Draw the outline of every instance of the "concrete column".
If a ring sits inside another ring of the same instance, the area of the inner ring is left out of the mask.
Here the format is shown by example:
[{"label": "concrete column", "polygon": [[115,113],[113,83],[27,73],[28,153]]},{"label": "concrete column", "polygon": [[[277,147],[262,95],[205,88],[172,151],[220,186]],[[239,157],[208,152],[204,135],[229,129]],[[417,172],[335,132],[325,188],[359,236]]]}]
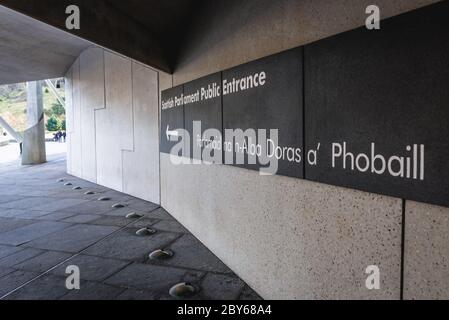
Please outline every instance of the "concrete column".
[{"label": "concrete column", "polygon": [[38,164],[46,162],[45,135],[43,104],[42,91],[42,83],[38,81],[27,83],[27,128],[24,133],[22,160],[22,165],[29,165]]}]

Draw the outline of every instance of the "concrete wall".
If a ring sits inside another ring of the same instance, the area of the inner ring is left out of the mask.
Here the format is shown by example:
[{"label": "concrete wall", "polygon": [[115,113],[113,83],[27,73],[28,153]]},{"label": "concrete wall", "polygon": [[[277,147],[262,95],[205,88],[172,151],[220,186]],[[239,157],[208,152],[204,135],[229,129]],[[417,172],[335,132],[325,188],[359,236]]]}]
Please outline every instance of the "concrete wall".
[{"label": "concrete wall", "polygon": [[[161,204],[251,286],[265,298],[326,299],[400,299],[403,293],[406,299],[422,297],[446,298],[449,278],[445,277],[449,250],[444,235],[449,228],[446,216],[449,210],[373,194],[283,177],[266,177],[254,172],[227,166],[188,165],[174,166],[167,155],[161,153]],[[160,88],[164,89],[237,65],[274,53],[311,42],[364,25],[366,17],[365,9],[373,1],[347,0],[330,1],[322,0],[278,0],[250,0],[242,2],[233,0],[211,3],[203,12],[197,12],[201,17],[186,40],[185,50],[173,76],[160,74]],[[380,0],[375,2],[380,8],[383,19],[438,1],[426,0],[404,0],[396,1]],[[381,289],[370,291],[365,288],[365,268],[370,265],[378,265],[381,273]],[[438,265],[439,274],[433,274],[434,265]],[[403,217],[406,222],[403,236]]]},{"label": "concrete wall", "polygon": [[[166,155],[161,153],[161,204],[251,286],[265,298],[328,299],[391,299],[448,298],[449,287],[447,234],[449,230],[449,209],[332,186],[278,176],[261,176],[256,172],[228,166],[189,165],[173,166]],[[156,72],[130,60],[103,50],[92,48],[82,53],[67,75],[68,128],[69,134],[68,169],[70,173],[154,202],[159,202],[158,115],[158,87],[162,90],[211,73],[361,26],[366,18],[364,10],[372,1],[348,0],[327,1],[323,0],[252,0],[244,1],[231,0],[212,3],[197,15],[201,16],[187,40],[175,73],[171,75]],[[384,18],[436,2],[432,0],[377,0]],[[370,265],[379,265],[381,273],[381,289],[370,291],[365,288],[365,268]]]},{"label": "concrete wall", "polygon": [[405,220],[405,244],[404,267],[404,298],[417,300],[428,299],[449,299],[449,209],[441,207],[408,201],[406,205]]},{"label": "concrete wall", "polygon": [[66,78],[68,149],[67,165],[68,173],[155,203],[160,203],[159,188],[159,149],[158,72],[132,60],[99,48],[93,47],[84,51],[75,62],[67,74]]}]

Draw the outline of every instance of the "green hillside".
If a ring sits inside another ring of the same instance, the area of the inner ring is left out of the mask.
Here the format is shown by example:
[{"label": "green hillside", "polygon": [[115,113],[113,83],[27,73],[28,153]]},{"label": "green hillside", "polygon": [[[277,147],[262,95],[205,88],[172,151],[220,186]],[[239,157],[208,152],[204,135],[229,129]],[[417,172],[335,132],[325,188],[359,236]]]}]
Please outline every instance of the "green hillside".
[{"label": "green hillside", "polygon": [[[0,115],[17,131],[22,132],[26,127],[26,84],[22,83],[23,84],[17,84],[0,86]],[[62,107],[44,83],[43,90],[43,97],[45,117],[45,124],[50,117],[55,117],[60,125],[65,119],[65,113]],[[60,90],[58,89],[59,94],[64,97],[63,83]]]}]

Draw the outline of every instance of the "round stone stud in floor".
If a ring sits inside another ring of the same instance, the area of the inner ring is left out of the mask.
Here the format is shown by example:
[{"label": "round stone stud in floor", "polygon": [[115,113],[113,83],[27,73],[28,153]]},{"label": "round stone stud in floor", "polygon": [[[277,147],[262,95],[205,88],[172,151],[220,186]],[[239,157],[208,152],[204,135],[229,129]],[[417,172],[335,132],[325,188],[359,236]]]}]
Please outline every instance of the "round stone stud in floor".
[{"label": "round stone stud in floor", "polygon": [[97,199],[99,200],[97,201],[108,201],[112,200],[108,197],[101,197]]},{"label": "round stone stud in floor", "polygon": [[82,188],[78,186],[76,186],[72,188],[74,189],[72,190],[81,190]]},{"label": "round stone stud in floor", "polygon": [[83,194],[88,195],[93,195],[96,193],[92,191],[88,191]]},{"label": "round stone stud in floor", "polygon": [[179,283],[172,287],[169,291],[170,296],[171,296],[177,299],[184,299],[189,298],[196,294],[198,291],[192,284],[186,283]]},{"label": "round stone stud in floor", "polygon": [[148,236],[152,235],[156,233],[156,230],[152,229],[147,227],[148,228],[143,228],[138,230],[137,232],[136,230],[136,235],[139,236]]},{"label": "round stone stud in floor", "polygon": [[161,261],[167,260],[173,257],[174,253],[174,252],[170,250],[166,250],[158,249],[149,254],[149,258],[152,260]]},{"label": "round stone stud in floor", "polygon": [[117,203],[111,206],[113,207],[111,208],[118,209],[126,207],[126,205],[119,203]]},{"label": "round stone stud in floor", "polygon": [[138,219],[143,217],[143,215],[135,212],[132,212],[126,215],[127,220],[128,219]]},{"label": "round stone stud in floor", "polygon": [[65,186],[72,186],[72,183],[68,182],[63,185]]}]

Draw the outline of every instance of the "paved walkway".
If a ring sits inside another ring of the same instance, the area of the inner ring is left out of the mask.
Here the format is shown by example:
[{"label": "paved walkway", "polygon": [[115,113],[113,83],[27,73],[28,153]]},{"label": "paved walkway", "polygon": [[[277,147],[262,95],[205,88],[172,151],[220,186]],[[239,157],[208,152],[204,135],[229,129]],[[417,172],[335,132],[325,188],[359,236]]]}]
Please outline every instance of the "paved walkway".
[{"label": "paved walkway", "polygon": [[[20,144],[12,142],[4,146],[0,146],[0,170],[7,166],[17,165],[20,164]],[[67,143],[51,142],[46,141],[46,149],[47,159],[51,160],[58,157],[61,157],[61,154],[65,154],[67,147]]]},{"label": "paved walkway", "polygon": [[[173,299],[169,294],[170,287],[182,282],[191,283],[198,291],[189,299],[259,299],[257,295],[215,256],[165,211],[157,205],[66,175],[64,158],[59,157],[43,165],[31,167],[8,167],[8,170],[0,170],[0,299],[51,299],[139,299]],[[81,289],[73,291],[66,289],[66,268],[69,264],[80,267]],[[149,259],[149,253],[158,249],[170,250],[175,253],[172,258],[162,261]],[[136,231],[146,226],[157,232],[144,236],[136,236]],[[131,211],[144,216],[138,219],[125,218]],[[122,208],[111,208],[116,203],[126,206]],[[110,201],[98,201],[100,197],[110,198]],[[87,190],[95,193],[86,195]],[[65,182],[57,182],[62,177]],[[74,190],[75,186],[83,189]]]}]

